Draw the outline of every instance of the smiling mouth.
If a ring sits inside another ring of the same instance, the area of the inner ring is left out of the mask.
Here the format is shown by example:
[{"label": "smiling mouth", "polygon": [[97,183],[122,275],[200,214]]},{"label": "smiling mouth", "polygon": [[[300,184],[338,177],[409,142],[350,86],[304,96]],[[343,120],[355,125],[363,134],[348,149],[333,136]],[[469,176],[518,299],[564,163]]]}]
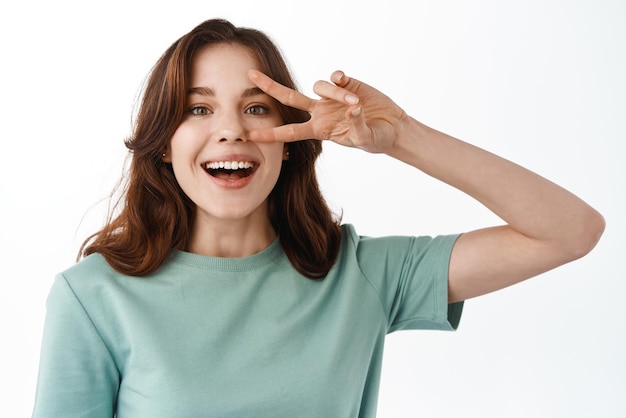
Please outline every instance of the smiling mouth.
[{"label": "smiling mouth", "polygon": [[222,180],[229,180],[231,181],[248,177],[253,174],[257,167],[256,163],[249,161],[212,161],[204,164],[204,167],[208,174]]}]

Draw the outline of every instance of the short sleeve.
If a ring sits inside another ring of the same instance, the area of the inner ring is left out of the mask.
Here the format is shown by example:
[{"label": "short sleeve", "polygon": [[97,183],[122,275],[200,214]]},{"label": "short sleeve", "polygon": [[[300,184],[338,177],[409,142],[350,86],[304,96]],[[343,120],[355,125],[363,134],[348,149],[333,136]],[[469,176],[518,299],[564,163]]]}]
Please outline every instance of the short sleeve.
[{"label": "short sleeve", "polygon": [[83,417],[96,418],[105,417],[110,418],[114,416],[116,394],[119,384],[119,374],[110,354],[82,305],[63,276],[59,275],[55,280],[48,296],[46,318],[44,328],[37,386],[33,417]]},{"label": "short sleeve", "polygon": [[463,302],[448,304],[448,274],[451,251],[459,235],[443,235],[435,237],[405,237],[397,236],[376,238],[358,237],[357,244],[357,259],[362,272],[379,296],[387,318],[388,333],[399,330],[412,329],[455,330],[459,324],[463,307]]}]

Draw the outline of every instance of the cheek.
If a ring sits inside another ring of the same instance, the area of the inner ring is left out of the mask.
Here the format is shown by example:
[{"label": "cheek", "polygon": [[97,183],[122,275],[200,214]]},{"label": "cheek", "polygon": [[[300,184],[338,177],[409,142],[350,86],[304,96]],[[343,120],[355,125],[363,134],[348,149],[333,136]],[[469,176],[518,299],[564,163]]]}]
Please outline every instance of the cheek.
[{"label": "cheek", "polygon": [[170,155],[178,153],[176,151],[180,148],[180,144],[184,141],[181,139],[185,136],[184,131],[186,130],[180,126],[179,126],[174,133],[170,139],[168,143],[168,149],[170,153]]},{"label": "cheek", "polygon": [[266,155],[266,159],[270,162],[272,166],[279,170],[282,165],[282,161],[284,160],[285,145],[282,143],[275,143],[271,144],[262,144],[268,147],[262,152]]},{"label": "cheek", "polygon": [[170,158],[174,158],[177,156],[188,155],[193,152],[196,147],[197,139],[196,141],[197,136],[193,127],[186,124],[182,124],[176,129],[169,142],[169,150]]},{"label": "cheek", "polygon": [[185,179],[193,177],[194,161],[194,143],[192,139],[185,130],[179,128],[174,134],[170,140],[168,145],[169,147],[166,153],[176,178],[180,184],[185,182]]}]

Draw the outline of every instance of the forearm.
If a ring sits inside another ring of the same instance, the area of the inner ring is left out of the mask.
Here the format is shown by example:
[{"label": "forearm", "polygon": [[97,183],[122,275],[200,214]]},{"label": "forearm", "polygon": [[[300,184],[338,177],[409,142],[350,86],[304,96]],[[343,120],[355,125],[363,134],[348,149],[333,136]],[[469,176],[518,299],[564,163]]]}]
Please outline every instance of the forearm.
[{"label": "forearm", "polygon": [[506,222],[514,230],[531,239],[558,246],[573,257],[583,255],[594,246],[604,227],[604,220],[595,210],[570,192],[538,175],[520,166],[486,151],[428,127],[408,117],[399,127],[398,135],[389,154],[466,193],[480,202]]}]

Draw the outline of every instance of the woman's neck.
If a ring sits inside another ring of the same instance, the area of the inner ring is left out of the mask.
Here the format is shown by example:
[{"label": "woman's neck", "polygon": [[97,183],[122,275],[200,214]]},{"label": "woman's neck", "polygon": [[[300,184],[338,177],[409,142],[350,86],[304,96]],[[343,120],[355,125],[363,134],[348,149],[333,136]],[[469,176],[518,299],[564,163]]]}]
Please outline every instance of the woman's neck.
[{"label": "woman's neck", "polygon": [[238,258],[253,255],[267,248],[276,239],[276,233],[267,216],[252,216],[248,218],[235,220],[211,219],[204,217],[200,214],[196,214],[192,228],[192,236],[186,250],[192,253],[209,256],[229,258]]}]

